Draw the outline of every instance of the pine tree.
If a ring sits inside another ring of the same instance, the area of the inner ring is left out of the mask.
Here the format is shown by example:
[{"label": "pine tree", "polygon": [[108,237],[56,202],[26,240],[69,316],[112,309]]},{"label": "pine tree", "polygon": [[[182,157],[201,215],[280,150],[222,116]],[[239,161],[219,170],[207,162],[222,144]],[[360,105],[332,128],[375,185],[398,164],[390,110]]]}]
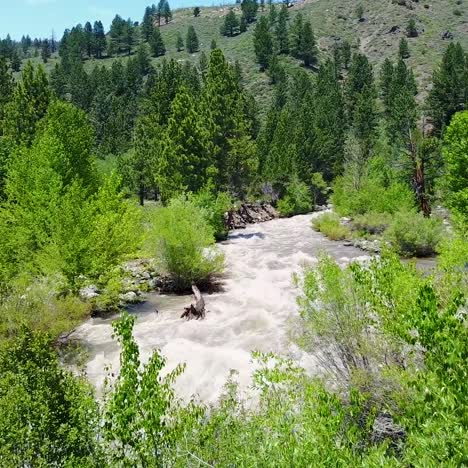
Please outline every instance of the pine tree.
[{"label": "pine tree", "polygon": [[[251,115],[247,116],[251,110],[248,106],[248,99],[243,96],[239,84],[238,78],[235,74],[233,69],[227,62],[221,50],[215,48],[210,57],[210,65],[205,80],[202,99],[203,105],[203,112],[208,122],[212,122],[212,140],[216,149],[216,165],[218,172],[218,184],[223,189],[234,190],[238,193],[243,192],[235,181],[237,176],[233,171],[233,167],[240,164],[244,167],[252,167],[246,162],[242,163],[238,161],[239,156],[238,151],[240,146],[246,148],[251,147],[247,142],[252,136],[251,131],[254,127]],[[245,153],[245,158],[250,159],[253,155]],[[242,144],[237,144],[235,139],[242,140]],[[231,158],[237,159],[237,163],[232,163]]]},{"label": "pine tree", "polygon": [[240,30],[240,33],[243,33],[247,31],[247,22],[246,18],[244,14],[241,15],[239,30]]},{"label": "pine tree", "polygon": [[11,64],[11,69],[15,72],[19,72],[21,68],[21,60],[18,53],[16,49],[15,49],[12,55],[10,66]]},{"label": "pine tree", "polygon": [[181,34],[180,31],[177,34],[176,42],[176,46],[177,52],[179,52],[183,50],[184,46],[184,42]]},{"label": "pine tree", "polygon": [[352,54],[351,50],[351,46],[349,42],[345,40],[345,41],[342,42],[341,53],[342,63],[345,70],[348,70],[351,60]]},{"label": "pine tree", "polygon": [[192,25],[190,25],[187,32],[186,41],[186,48],[188,52],[189,53],[193,53],[198,52],[199,48],[199,43],[197,35],[195,29]]},{"label": "pine tree", "polygon": [[93,49],[93,29],[91,24],[89,21],[85,23],[84,31],[83,29],[86,53],[89,59],[92,55]]},{"label": "pine tree", "polygon": [[357,53],[353,57],[346,83],[346,96],[348,115],[351,120],[354,114],[354,108],[359,95],[364,89],[366,87],[371,88],[374,84],[374,80],[372,67],[368,59],[365,55]]},{"label": "pine tree", "polygon": [[308,67],[315,64],[317,60],[317,50],[315,37],[312,28],[310,21],[306,21],[303,26],[301,42],[300,49],[300,57],[304,62],[304,66]]},{"label": "pine tree", "polygon": [[161,18],[163,17],[163,13],[165,4],[165,0],[159,0],[158,4],[156,9],[155,16],[158,22],[158,27],[162,26],[161,25]]},{"label": "pine tree", "polygon": [[270,3],[269,8],[268,16],[268,20],[271,26],[272,26],[276,23],[278,14],[274,3]]},{"label": "pine tree", "polygon": [[303,33],[303,17],[301,13],[298,13],[295,17],[292,25],[290,29],[290,47],[291,55],[296,58],[301,58],[302,41]]},{"label": "pine tree", "polygon": [[210,46],[210,50],[212,50],[212,51],[218,48],[217,45],[217,43],[215,39],[212,39],[211,42]]},{"label": "pine tree", "polygon": [[30,61],[25,66],[22,73],[21,81],[16,85],[10,102],[6,105],[4,113],[5,118],[4,123],[4,135],[10,138],[17,143],[24,143],[29,146],[34,138],[37,124],[46,114],[51,98],[51,94],[45,70],[42,66],[34,67]]},{"label": "pine tree", "polygon": [[233,9],[230,9],[225,18],[222,30],[223,35],[226,35],[231,37],[238,33],[238,31],[240,24],[239,20],[235,13]]},{"label": "pine tree", "polygon": [[266,70],[268,68],[269,60],[273,53],[273,44],[270,32],[269,27],[268,19],[264,16],[262,16],[257,23],[254,32],[254,46],[256,57],[262,71]]},{"label": "pine tree", "polygon": [[289,51],[289,40],[287,23],[289,16],[287,5],[283,4],[279,13],[278,20],[275,31],[277,45],[277,49],[279,54],[287,54]]},{"label": "pine tree", "polygon": [[204,76],[205,76],[209,67],[209,61],[204,51],[203,50],[200,54],[199,61],[199,69],[203,77]]},{"label": "pine tree", "polygon": [[414,38],[418,36],[418,31],[417,29],[415,20],[412,18],[411,17],[407,26],[406,33],[409,38]]},{"label": "pine tree", "polygon": [[394,71],[394,67],[392,62],[387,58],[384,62],[381,70],[380,77],[380,81],[381,95],[385,108],[388,109],[390,102],[391,90],[393,79]]},{"label": "pine tree", "polygon": [[406,59],[410,57],[410,53],[408,43],[408,41],[404,38],[403,37],[400,41],[399,46],[399,57],[402,59]]},{"label": "pine tree", "polygon": [[145,76],[149,74],[151,70],[151,62],[146,43],[140,43],[137,49],[136,55],[135,59],[137,64],[140,76]]},{"label": "pine tree", "polygon": [[199,112],[193,98],[185,87],[181,87],[172,104],[172,110],[164,137],[161,164],[158,173],[158,180],[163,200],[168,200],[176,195],[185,191],[197,192],[212,178],[216,176],[216,171],[214,163],[214,148],[210,138],[207,121]]},{"label": "pine tree", "polygon": [[42,43],[41,53],[41,57],[43,61],[43,63],[47,63],[49,58],[51,57],[50,44],[48,40],[49,39],[44,39]]},{"label": "pine tree", "polygon": [[163,5],[162,14],[163,18],[164,17],[166,25],[171,19],[172,19],[173,15],[168,1],[166,0],[165,0]]},{"label": "pine tree", "polygon": [[201,12],[201,11],[200,7],[195,7],[193,11],[193,16],[195,17],[199,17]]},{"label": "pine tree", "polygon": [[468,97],[468,60],[461,45],[451,43],[448,47],[445,53],[441,64],[433,74],[432,83],[432,88],[429,94],[428,102],[431,116],[436,134],[439,135],[443,133],[445,127],[449,124],[451,119],[455,113],[466,108]]},{"label": "pine tree", "polygon": [[156,6],[154,5],[146,7],[143,19],[141,25],[141,30],[142,36],[144,41],[149,42],[152,36],[154,27],[154,18],[156,11]]},{"label": "pine tree", "polygon": [[165,46],[160,30],[160,28],[154,28],[153,31],[150,41],[150,45],[152,53],[152,55],[156,57],[165,55],[166,51]]},{"label": "pine tree", "polygon": [[93,48],[95,56],[98,59],[102,58],[102,55],[106,48],[107,43],[106,40],[105,31],[103,25],[101,21],[96,21],[93,26]]},{"label": "pine tree", "polygon": [[14,88],[14,82],[13,77],[10,71],[9,71],[6,59],[0,57],[0,138],[3,134],[3,123],[5,115],[5,108],[7,104],[10,100],[12,96]]},{"label": "pine tree", "polygon": [[133,23],[131,19],[130,18],[124,23],[123,27],[122,38],[122,43],[124,47],[127,51],[127,53],[130,57],[132,50],[135,40],[135,28]]},{"label": "pine tree", "polygon": [[242,12],[246,19],[247,23],[251,23],[255,21],[257,15],[258,9],[258,1],[256,0],[244,0],[241,4],[241,8]]},{"label": "pine tree", "polygon": [[136,121],[134,136],[134,149],[128,160],[124,162],[121,172],[123,172],[128,184],[137,192],[141,207],[150,190],[156,190],[158,173],[162,155],[161,134],[163,130],[153,118],[150,114],[149,116],[142,116]]}]

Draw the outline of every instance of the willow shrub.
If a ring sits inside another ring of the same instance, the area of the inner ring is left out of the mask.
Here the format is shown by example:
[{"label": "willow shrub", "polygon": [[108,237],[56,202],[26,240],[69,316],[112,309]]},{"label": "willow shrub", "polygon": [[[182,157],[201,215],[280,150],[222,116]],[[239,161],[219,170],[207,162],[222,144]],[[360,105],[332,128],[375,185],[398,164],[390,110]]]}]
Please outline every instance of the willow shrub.
[{"label": "willow shrub", "polygon": [[214,228],[208,221],[209,217],[205,209],[199,207],[191,200],[181,196],[170,201],[168,206],[158,208],[154,212],[152,222],[152,228],[149,234],[149,241],[153,247],[157,262],[162,272],[170,276],[174,282],[176,289],[184,290],[190,287],[192,282],[202,286],[212,281],[216,275],[222,272],[224,265],[224,258],[215,245]]}]

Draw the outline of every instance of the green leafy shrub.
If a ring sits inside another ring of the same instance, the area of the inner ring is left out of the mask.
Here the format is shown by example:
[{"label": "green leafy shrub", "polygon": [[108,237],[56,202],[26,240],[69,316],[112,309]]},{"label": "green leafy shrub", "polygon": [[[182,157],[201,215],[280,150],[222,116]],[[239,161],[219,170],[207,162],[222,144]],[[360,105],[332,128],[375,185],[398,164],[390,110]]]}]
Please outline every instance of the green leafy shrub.
[{"label": "green leafy shrub", "polygon": [[318,217],[313,219],[312,224],[315,230],[319,231],[332,240],[342,240],[352,238],[351,233],[349,229],[345,226],[341,224],[339,216],[334,213],[324,213]]},{"label": "green leafy shrub", "polygon": [[0,455],[1,465],[5,467],[24,466],[78,466],[82,467],[103,466],[98,443],[99,426],[98,421],[98,406],[90,386],[83,380],[75,377],[61,366],[51,342],[47,335],[40,333],[33,333],[24,327],[17,338],[6,347],[0,348],[0,441]]},{"label": "green leafy shrub", "polygon": [[380,158],[374,158],[362,170],[363,174],[358,178],[351,170],[346,171],[344,175],[337,178],[333,186],[333,192],[331,199],[336,211],[343,216],[352,216],[368,213],[394,213],[401,210],[409,211],[415,206],[414,195],[408,186],[400,182],[384,161]]},{"label": "green leafy shrub", "polygon": [[387,213],[369,213],[364,214],[355,216],[352,221],[353,230],[354,229],[364,234],[368,234],[372,235],[381,234],[387,229],[390,224],[392,220],[392,216]]},{"label": "green leafy shrub", "polygon": [[67,281],[65,277],[58,275],[53,277],[33,278],[23,275],[10,284],[8,289],[0,299],[0,340],[15,337],[23,324],[32,329],[49,333],[52,337],[56,337],[62,333],[72,329],[90,315],[90,305],[82,301],[73,294],[60,294],[66,289]]},{"label": "green leafy shrub", "polygon": [[278,210],[281,216],[284,217],[307,213],[311,211],[313,207],[310,193],[306,184],[295,178],[288,184],[285,196],[278,201]]},{"label": "green leafy shrub", "polygon": [[228,232],[224,220],[224,214],[232,208],[233,204],[232,200],[228,193],[224,192],[220,192],[215,195],[213,191],[210,187],[206,187],[191,198],[195,204],[204,210],[206,218],[211,226],[213,227],[216,240],[222,240],[227,238]]},{"label": "green leafy shrub", "polygon": [[410,257],[414,256],[419,257],[431,256],[436,252],[443,237],[444,231],[443,225],[439,219],[431,218],[425,218],[421,213],[411,212],[402,212],[396,213],[391,224],[386,232],[385,237],[397,251],[403,256]]},{"label": "green leafy shrub", "polygon": [[208,216],[204,210],[185,197],[181,196],[170,201],[169,205],[155,210],[153,221],[153,229],[150,235],[150,242],[154,244],[156,259],[162,271],[171,276],[175,283],[177,289],[183,290],[189,288],[192,282],[203,285],[210,282],[214,276],[222,271],[224,263],[224,259],[214,245],[214,229],[207,221]]}]

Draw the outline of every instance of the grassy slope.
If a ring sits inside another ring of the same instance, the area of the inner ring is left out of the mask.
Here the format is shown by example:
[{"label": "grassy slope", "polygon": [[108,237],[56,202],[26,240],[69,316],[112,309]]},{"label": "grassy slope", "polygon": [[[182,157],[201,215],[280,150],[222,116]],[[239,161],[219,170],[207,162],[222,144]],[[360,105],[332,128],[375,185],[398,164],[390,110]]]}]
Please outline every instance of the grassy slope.
[{"label": "grassy slope", "polygon": [[[356,50],[366,53],[374,64],[378,65],[387,57],[397,57],[399,39],[404,36],[404,31],[410,18],[415,18],[421,34],[418,38],[409,39],[411,57],[407,60],[414,70],[423,92],[428,88],[432,71],[439,62],[442,54],[449,42],[441,37],[443,31],[451,31],[454,35],[455,40],[460,41],[464,47],[468,48],[468,9],[463,2],[458,6],[458,0],[422,0],[417,3],[412,2],[413,9],[398,5],[391,0],[361,0],[365,10],[365,22],[359,22],[356,18],[355,10],[358,3],[354,0],[307,0],[302,4],[298,4],[289,10],[291,18],[300,11],[312,22],[322,55],[327,54],[336,38],[346,38],[351,42]],[[221,36],[218,30],[229,7],[203,8],[200,17],[196,18],[192,16],[192,9],[175,10],[173,22],[161,28],[167,51],[166,58],[198,62],[199,54],[189,54],[184,51],[177,53],[175,45],[177,33],[181,32],[184,39],[189,25],[194,25],[200,41],[200,49],[209,54],[211,40],[214,39],[230,61],[238,60],[244,72],[246,85],[263,105],[270,94],[268,79],[265,74],[260,73],[256,64],[252,41],[253,26],[244,34],[231,38]],[[289,58],[283,58],[289,66],[297,66],[297,62]],[[396,33],[389,33],[391,26],[398,26],[401,30]],[[104,59],[98,63],[108,65],[115,59]],[[56,58],[49,61],[46,68],[51,68],[55,62]],[[86,66],[91,67],[98,61],[88,60]],[[453,13],[457,8],[461,12],[460,17]],[[236,4],[235,10],[240,15],[240,7]],[[163,59],[153,59],[155,65]]]}]

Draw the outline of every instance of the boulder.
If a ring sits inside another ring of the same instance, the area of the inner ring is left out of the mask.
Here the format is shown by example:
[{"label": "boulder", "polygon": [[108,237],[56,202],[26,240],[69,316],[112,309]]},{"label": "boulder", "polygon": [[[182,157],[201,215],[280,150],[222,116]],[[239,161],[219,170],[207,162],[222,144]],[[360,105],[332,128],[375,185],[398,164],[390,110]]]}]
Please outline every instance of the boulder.
[{"label": "boulder", "polygon": [[99,296],[100,294],[99,289],[94,285],[90,285],[83,288],[79,290],[79,295],[82,300],[90,300]]},{"label": "boulder", "polygon": [[225,214],[225,225],[228,230],[243,229],[249,224],[262,223],[277,218],[278,214],[274,208],[270,204],[264,203],[250,203],[252,204],[243,203],[237,210],[233,210]]},{"label": "boulder", "polygon": [[139,302],[139,299],[137,293],[133,291],[131,291],[120,295],[120,300],[125,303],[129,303],[130,304]]}]

